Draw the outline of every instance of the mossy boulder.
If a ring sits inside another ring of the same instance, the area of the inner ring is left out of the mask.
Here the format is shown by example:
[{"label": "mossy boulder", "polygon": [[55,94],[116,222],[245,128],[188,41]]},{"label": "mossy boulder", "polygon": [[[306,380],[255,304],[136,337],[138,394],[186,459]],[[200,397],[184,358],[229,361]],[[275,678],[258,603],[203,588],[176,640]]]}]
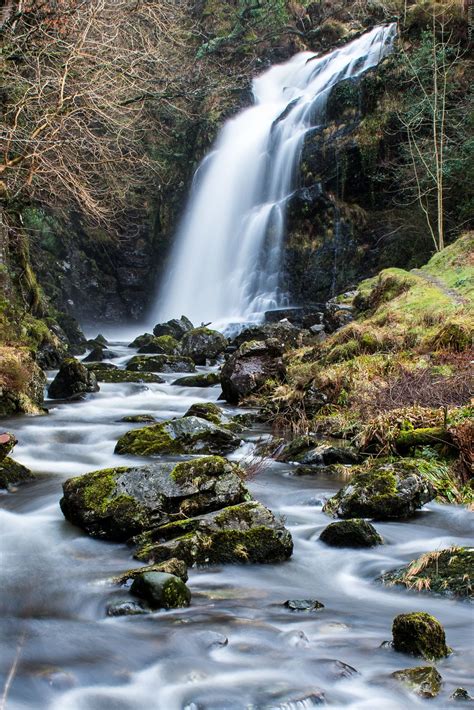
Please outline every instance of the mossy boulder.
[{"label": "mossy boulder", "polygon": [[242,481],[239,467],[219,457],[205,457],[177,464],[169,463],[158,463],[142,467],[124,467],[100,470],[67,480],[63,485],[63,497],[60,502],[61,510],[67,519],[93,536],[118,541],[124,541],[160,523],[168,523],[171,516],[185,516],[201,514],[244,501],[249,495]]},{"label": "mossy boulder", "polygon": [[417,695],[427,699],[436,697],[440,692],[442,685],[442,678],[439,672],[432,666],[424,666],[422,667],[409,668],[397,671],[391,674],[393,678],[402,683],[410,690]]},{"label": "mossy boulder", "polygon": [[221,425],[229,420],[225,416],[221,408],[215,404],[210,402],[199,402],[192,405],[191,406],[184,415],[185,417],[194,416],[207,420],[217,425]]},{"label": "mossy boulder", "polygon": [[176,339],[169,335],[164,335],[157,337],[153,337],[147,342],[138,348],[138,353],[142,354],[157,354],[180,355],[180,344]]},{"label": "mossy boulder", "polygon": [[436,493],[433,487],[417,469],[416,464],[409,462],[400,461],[395,463],[374,463],[368,470],[361,470],[351,477],[350,481],[334,496],[327,501],[323,508],[324,512],[335,517],[344,518],[372,518],[381,520],[390,519],[401,519],[410,517],[420,508],[435,497]]},{"label": "mossy boulder", "polygon": [[129,343],[128,347],[133,348],[139,348],[149,343],[153,340],[155,336],[151,333],[145,333],[138,336],[130,343]]},{"label": "mossy boulder", "polygon": [[188,581],[187,565],[181,560],[172,558],[170,559],[158,564],[132,569],[125,572],[113,580],[114,583],[120,585],[124,585],[133,580],[140,575],[146,572],[164,572],[179,577],[184,582]]},{"label": "mossy boulder", "polygon": [[398,615],[394,620],[392,625],[393,647],[396,651],[431,660],[435,660],[449,656],[450,650],[446,644],[445,632],[442,625],[436,618],[425,612],[412,612]]},{"label": "mossy boulder", "polygon": [[220,332],[204,327],[192,329],[185,333],[180,343],[182,354],[189,357],[198,365],[205,365],[208,360],[214,360],[225,351],[228,344],[227,339]]},{"label": "mossy boulder", "polygon": [[98,382],[103,383],[117,383],[160,384],[165,382],[165,380],[157,374],[152,372],[134,372],[127,370],[119,369],[115,368],[111,369],[95,369],[94,367],[93,371]]},{"label": "mossy boulder", "polygon": [[220,384],[220,374],[217,372],[209,372],[211,373],[200,374],[179,378],[172,383],[173,385],[185,387],[194,387],[205,388],[214,386]]},{"label": "mossy boulder", "polygon": [[383,543],[383,538],[379,535],[374,527],[368,522],[362,519],[350,519],[332,523],[325,528],[322,532],[319,539],[327,545],[335,547],[344,547],[359,548],[372,547]]},{"label": "mossy boulder", "polygon": [[[268,323],[247,328],[242,331],[232,340],[231,344],[239,348],[243,343],[257,341],[265,341],[270,339],[278,344],[282,351],[297,348],[301,343],[303,337],[304,331],[285,318],[274,323]],[[271,315],[271,312],[265,315]]]},{"label": "mossy boulder", "polygon": [[315,437],[311,435],[297,437],[297,438],[285,446],[278,456],[279,460],[295,462],[311,466],[327,466],[335,464],[341,464],[352,465],[358,463],[360,458],[356,450],[349,445],[334,446],[322,443]]},{"label": "mossy boulder", "polygon": [[84,365],[74,358],[68,358],[62,364],[57,375],[48,388],[48,396],[53,399],[77,397],[87,393],[96,392],[100,389],[94,372],[87,369]]},{"label": "mossy boulder", "polygon": [[180,419],[168,420],[161,423],[130,431],[120,437],[115,448],[115,453],[148,456],[162,454],[225,454],[237,449],[241,441],[235,434],[207,420],[194,416],[188,416]]},{"label": "mossy boulder", "polygon": [[188,566],[197,565],[232,563],[266,563],[283,561],[291,556],[293,548],[291,535],[280,520],[275,517],[272,512],[256,501],[250,501],[205,515],[159,527],[144,535],[140,542],[136,555],[141,561],[158,562],[173,558],[182,559]]},{"label": "mossy boulder", "polygon": [[474,549],[465,547],[452,547],[446,549],[426,553],[406,566],[384,574],[381,579],[386,585],[401,585],[408,589],[423,591],[449,596],[474,598]]},{"label": "mossy boulder", "polygon": [[146,601],[152,610],[162,608],[169,609],[189,606],[191,599],[191,593],[189,589],[181,579],[173,575],[162,572],[150,571],[139,574],[134,580],[131,587],[131,592]]},{"label": "mossy boulder", "polygon": [[272,341],[253,341],[243,343],[236,352],[231,355],[223,366],[221,373],[221,383],[224,399],[233,404],[237,404],[246,397],[259,391],[268,380],[283,380],[286,370],[282,358],[282,349],[278,344]]},{"label": "mossy boulder", "polygon": [[194,327],[190,320],[183,316],[179,319],[172,319],[164,323],[157,324],[153,330],[153,335],[157,337],[164,336],[170,336],[179,341],[181,340],[186,333]]},{"label": "mossy boulder", "polygon": [[189,358],[184,356],[166,355],[165,354],[152,356],[138,355],[133,357],[126,364],[126,370],[134,372],[147,372],[152,373],[161,372],[165,373],[180,372],[194,372],[196,368],[193,361]]},{"label": "mossy boulder", "polygon": [[98,362],[102,362],[104,360],[109,359],[115,356],[113,352],[106,348],[102,346],[95,346],[91,351],[83,360],[84,363]]},{"label": "mossy boulder", "polygon": [[0,489],[7,489],[17,484],[29,481],[35,479],[35,474],[30,470],[28,468],[8,457],[4,457],[0,462]]},{"label": "mossy boulder", "polygon": [[154,423],[157,421],[155,417],[149,414],[138,414],[136,415],[127,415],[121,418],[120,422],[129,423],[150,423],[148,424]]}]

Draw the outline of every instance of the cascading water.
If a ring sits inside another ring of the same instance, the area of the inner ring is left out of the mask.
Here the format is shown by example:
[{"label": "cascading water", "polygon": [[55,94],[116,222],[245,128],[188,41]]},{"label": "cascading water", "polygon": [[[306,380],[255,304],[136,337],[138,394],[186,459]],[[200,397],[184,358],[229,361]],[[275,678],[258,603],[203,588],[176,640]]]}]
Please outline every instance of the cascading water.
[{"label": "cascading water", "polygon": [[287,305],[286,296],[280,285],[281,259],[285,227],[286,204],[295,186],[300,155],[306,133],[323,122],[327,99],[332,88],[340,81],[358,76],[377,64],[390,52],[397,28],[394,24],[376,28],[341,48],[321,57],[308,52],[299,53],[286,64],[275,66],[253,82],[255,104],[226,123],[214,147],[196,172],[190,201],[177,236],[168,271],[160,290],[154,320],[165,320],[183,313],[197,323],[204,320],[222,329],[232,323],[261,321],[265,311]]}]

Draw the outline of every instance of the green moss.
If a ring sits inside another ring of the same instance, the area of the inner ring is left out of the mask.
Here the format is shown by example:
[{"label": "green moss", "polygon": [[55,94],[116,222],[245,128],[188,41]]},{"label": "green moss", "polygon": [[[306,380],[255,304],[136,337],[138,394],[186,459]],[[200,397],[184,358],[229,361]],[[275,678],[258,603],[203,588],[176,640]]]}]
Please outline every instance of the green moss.
[{"label": "green moss", "polygon": [[444,628],[436,618],[424,612],[413,612],[405,614],[401,614],[394,619],[392,628],[393,640],[393,646],[396,651],[423,657],[429,660],[435,660],[446,657],[450,652],[446,644]]},{"label": "green moss", "polygon": [[81,476],[74,478],[70,480],[71,485],[78,484],[82,489],[82,497],[85,506],[100,514],[105,514],[113,499],[117,477],[128,470],[126,466],[116,468],[104,469],[88,474],[87,479]]},{"label": "green moss", "polygon": [[170,436],[164,424],[156,424],[127,432],[119,439],[115,448],[115,453],[120,454],[128,454],[144,456],[148,456],[163,453],[182,453],[182,448],[181,444]]},{"label": "green moss", "polygon": [[98,382],[103,383],[145,383],[147,384],[154,383],[158,384],[164,382],[163,378],[151,372],[142,372],[138,373],[119,369],[99,369],[95,367],[89,367],[94,373]]},{"label": "green moss", "polygon": [[188,410],[184,416],[196,416],[211,422],[219,426],[222,424],[223,416],[222,409],[213,403],[207,402],[209,403],[197,403],[192,405]]},{"label": "green moss", "polygon": [[[177,464],[169,476],[175,481],[181,483],[192,480],[211,477],[219,476],[226,470],[232,466],[225,458],[218,456],[206,456],[190,461],[184,462]],[[239,467],[235,466],[236,470]]]},{"label": "green moss", "polygon": [[451,436],[447,430],[442,427],[414,428],[412,427],[401,430],[395,440],[396,449],[401,453],[405,453],[414,448],[422,446],[437,444],[451,444],[452,440]]},{"label": "green moss", "polygon": [[405,669],[392,673],[392,677],[406,685],[409,690],[424,698],[435,698],[439,693],[442,686],[442,678],[438,671],[433,666],[420,667]]},{"label": "green moss", "polygon": [[408,589],[458,597],[474,597],[474,548],[452,547],[447,549],[426,553],[406,566],[382,576],[382,581],[388,585],[402,585]]},{"label": "green moss", "polygon": [[154,337],[151,343],[158,345],[166,353],[170,355],[174,355],[178,354],[179,350],[179,344],[176,339],[169,335],[161,335],[163,336]]}]

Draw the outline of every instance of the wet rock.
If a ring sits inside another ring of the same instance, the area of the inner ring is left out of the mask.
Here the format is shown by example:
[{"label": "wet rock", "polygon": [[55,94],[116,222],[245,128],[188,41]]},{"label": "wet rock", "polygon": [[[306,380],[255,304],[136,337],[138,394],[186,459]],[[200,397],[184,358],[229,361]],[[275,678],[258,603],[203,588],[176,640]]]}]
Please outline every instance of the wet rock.
[{"label": "wet rock", "polygon": [[137,415],[128,415],[121,418],[120,422],[131,423],[154,423],[157,421],[155,417],[151,415],[147,414],[141,414]]},{"label": "wet rock", "polygon": [[166,373],[179,372],[194,372],[196,368],[192,360],[184,356],[162,355],[151,356],[137,355],[127,362],[126,369],[133,372],[162,372]]},{"label": "wet rock", "polygon": [[95,373],[89,370],[77,360],[73,358],[68,358],[63,362],[57,375],[48,388],[48,394],[51,399],[61,399],[98,391],[99,387]]},{"label": "wet rock", "polygon": [[386,585],[401,585],[409,589],[420,591],[426,591],[447,596],[474,598],[474,549],[465,547],[452,547],[445,549],[426,553],[406,566],[382,575],[381,580]]},{"label": "wet rock", "polygon": [[220,384],[220,374],[216,372],[212,372],[210,373],[194,375],[189,376],[180,378],[176,380],[171,384],[184,387],[203,387],[201,388],[210,387]]},{"label": "wet rock", "polygon": [[95,342],[99,343],[104,346],[108,346],[108,342],[107,339],[100,333],[94,338]]},{"label": "wet rock", "polygon": [[214,360],[225,351],[228,343],[227,339],[220,332],[203,327],[190,330],[183,335],[181,342],[181,350],[182,354],[190,358],[198,365],[205,365],[208,360]]},{"label": "wet rock", "polygon": [[398,615],[394,620],[392,628],[393,640],[393,647],[396,651],[431,660],[435,660],[446,657],[451,652],[446,643],[444,628],[436,618],[424,612],[412,612]]},{"label": "wet rock", "polygon": [[287,600],[284,604],[285,607],[293,611],[304,611],[302,612],[316,611],[324,608],[324,604],[316,600]]},{"label": "wet rock", "polygon": [[46,383],[46,376],[35,361],[31,353],[25,349],[4,346],[0,350],[0,417],[21,414],[42,414],[46,412],[43,407],[44,393],[44,387]]},{"label": "wet rock", "polygon": [[278,322],[255,326],[245,329],[231,342],[232,346],[239,348],[242,344],[254,341],[265,341],[269,339],[274,340],[282,351],[298,347],[302,344],[303,333],[301,328],[295,326],[287,319],[283,319]]},{"label": "wet rock", "polygon": [[173,575],[162,572],[145,572],[135,577],[131,587],[131,592],[137,596],[144,599],[148,603],[152,609],[157,609],[162,608],[169,609],[189,606],[191,599],[191,593],[189,589],[181,579]]},{"label": "wet rock", "polygon": [[224,647],[228,645],[228,638],[224,635],[220,633],[209,630],[205,631],[201,631],[192,638],[195,638],[199,646],[203,647],[206,649],[220,648]]},{"label": "wet rock", "polygon": [[320,689],[312,687],[303,690],[290,692],[274,690],[268,690],[258,705],[259,709],[264,710],[286,710],[296,708],[312,708],[317,705],[326,705],[325,693]]},{"label": "wet rock", "polygon": [[104,360],[113,358],[116,355],[111,351],[102,347],[94,347],[88,355],[84,358],[82,362],[86,363],[95,362],[100,362]]},{"label": "wet rock", "polygon": [[57,346],[49,342],[45,341],[38,346],[35,355],[35,359],[38,365],[44,370],[48,370],[58,368],[66,355],[67,351],[66,345],[64,344]]},{"label": "wet rock", "polygon": [[102,362],[97,362],[93,363],[86,364],[87,369],[94,371],[94,372],[108,370],[119,370],[118,366],[112,363]]},{"label": "wet rock", "polygon": [[442,678],[438,671],[432,665],[423,667],[409,668],[397,671],[391,674],[393,678],[401,682],[417,695],[424,698],[434,698],[439,694],[442,684]]},{"label": "wet rock", "polygon": [[107,605],[106,614],[113,617],[142,615],[148,613],[149,610],[143,606],[140,602],[132,600],[122,600],[124,601],[113,602]]},{"label": "wet rock", "polygon": [[204,419],[193,416],[188,416],[180,419],[168,420],[161,423],[130,431],[120,437],[115,448],[115,453],[147,456],[161,454],[226,454],[236,449],[242,441],[233,433]]},{"label": "wet rock", "polygon": [[0,462],[8,456],[18,442],[14,435],[8,432],[0,433]]},{"label": "wet rock", "polygon": [[379,535],[374,527],[368,522],[362,519],[350,519],[342,521],[331,523],[322,532],[319,539],[327,545],[335,547],[346,547],[357,548],[372,547],[383,543],[383,538]]},{"label": "wet rock", "polygon": [[259,391],[269,379],[280,380],[284,378],[286,371],[282,358],[282,351],[279,345],[270,341],[252,341],[243,343],[235,353],[231,355],[224,365],[221,372],[221,384],[224,398],[230,403],[235,404],[249,395]]},{"label": "wet rock", "polygon": [[184,561],[172,558],[160,563],[130,570],[129,570],[113,580],[115,584],[123,585],[130,581],[132,581],[138,576],[146,572],[162,572],[176,576],[180,578],[185,583],[188,579],[187,567]]},{"label": "wet rock", "polygon": [[150,343],[155,337],[152,333],[145,333],[138,336],[130,343],[129,343],[128,347],[133,348],[139,348]]},{"label": "wet rock", "polygon": [[[124,541],[152,527],[169,522],[171,516],[184,516],[197,515],[242,502],[249,495],[241,479],[241,471],[238,466],[220,457],[203,457],[198,459],[177,464],[169,463],[157,463],[141,467],[121,467],[96,471],[67,480],[63,485],[63,497],[60,502],[61,510],[67,519],[93,536],[118,541]],[[176,555],[168,555],[166,559],[173,557],[183,558]]]},{"label": "wet rock", "polygon": [[350,446],[334,446],[320,443],[312,434],[298,437],[284,447],[279,454],[279,460],[300,463],[304,465],[328,466],[334,464],[342,464],[349,465],[359,463],[359,457],[356,451]]},{"label": "wet rock", "polygon": [[169,335],[164,335],[157,337],[153,337],[147,342],[139,347],[138,353],[143,354],[157,354],[180,355],[180,344],[176,339]]},{"label": "wet rock", "polygon": [[115,368],[111,369],[98,369],[94,368],[93,371],[98,382],[103,383],[131,383],[158,384],[163,383],[166,381],[156,373],[148,372],[134,372]]},{"label": "wet rock", "polygon": [[179,319],[173,319],[155,326],[153,330],[153,334],[158,337],[165,335],[166,336],[170,336],[179,341],[186,333],[194,327],[190,320],[183,316]]},{"label": "wet rock", "polygon": [[324,506],[323,511],[335,517],[346,518],[372,518],[380,520],[389,519],[402,519],[412,516],[415,511],[434,498],[436,493],[433,487],[418,470],[415,464],[398,460],[396,463],[374,463],[370,469],[361,471],[352,476],[348,484],[341,489],[335,496],[328,500]]},{"label": "wet rock", "polygon": [[25,482],[33,480],[36,477],[34,473],[26,467],[7,456],[0,461],[0,489],[8,489],[12,486]]},{"label": "wet rock", "polygon": [[188,566],[197,565],[232,563],[264,563],[284,561],[291,556],[293,547],[291,535],[273,513],[258,502],[250,501],[236,505],[227,507],[219,511],[159,527],[144,535],[139,545],[136,556],[140,560],[157,562],[174,557],[184,560]]},{"label": "wet rock", "polygon": [[192,405],[191,406],[184,415],[185,417],[194,416],[210,421],[216,425],[220,425],[230,420],[225,416],[221,408],[216,405],[216,404],[208,402],[199,402]]},{"label": "wet rock", "polygon": [[460,687],[455,690],[449,698],[454,701],[469,702],[474,702],[474,699],[469,693],[466,689]]}]

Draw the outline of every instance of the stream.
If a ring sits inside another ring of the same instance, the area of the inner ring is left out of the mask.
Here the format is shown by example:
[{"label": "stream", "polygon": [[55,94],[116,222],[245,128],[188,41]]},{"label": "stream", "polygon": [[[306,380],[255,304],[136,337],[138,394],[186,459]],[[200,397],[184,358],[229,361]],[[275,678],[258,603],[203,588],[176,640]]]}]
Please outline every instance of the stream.
[{"label": "stream", "polygon": [[[443,692],[429,706],[447,709],[455,704],[448,697],[457,686],[469,687],[472,664],[472,620],[468,603],[384,587],[373,581],[381,572],[404,564],[425,551],[469,543],[469,512],[463,508],[432,503],[408,522],[375,524],[387,544],[374,549],[360,550],[330,548],[317,540],[329,520],[321,511],[322,502],[339,488],[336,480],[291,476],[292,465],[273,462],[248,483],[254,497],[285,518],[296,545],[291,561],[277,565],[227,566],[191,570],[188,584],[193,594],[190,608],[129,617],[107,617],[106,609],[109,602],[127,597],[127,592],[112,585],[111,577],[138,565],[126,545],[96,541],[64,520],[58,504],[64,479],[107,466],[134,464],[137,460],[113,454],[117,437],[134,426],[118,421],[125,415],[148,413],[160,420],[180,416],[196,401],[217,402],[221,388],[186,388],[170,385],[180,375],[172,373],[164,384],[101,384],[101,391],[80,402],[48,403],[49,416],[6,419],[1,426],[19,439],[14,458],[42,475],[37,480],[0,497],[0,635],[0,689],[10,674],[7,710],[34,708],[53,710],[185,710],[304,709],[318,706],[324,697],[329,707],[386,710],[417,707],[425,704],[389,678],[392,671],[421,664],[381,644],[391,638],[391,620],[401,612],[425,610],[443,622],[452,655],[436,665],[444,680]],[[236,460],[250,458],[255,441],[269,433],[258,426],[244,433],[245,443],[230,458]],[[282,606],[287,599],[319,599],[326,607],[318,612],[293,612]],[[114,341],[115,364],[123,364],[135,351]]]}]

